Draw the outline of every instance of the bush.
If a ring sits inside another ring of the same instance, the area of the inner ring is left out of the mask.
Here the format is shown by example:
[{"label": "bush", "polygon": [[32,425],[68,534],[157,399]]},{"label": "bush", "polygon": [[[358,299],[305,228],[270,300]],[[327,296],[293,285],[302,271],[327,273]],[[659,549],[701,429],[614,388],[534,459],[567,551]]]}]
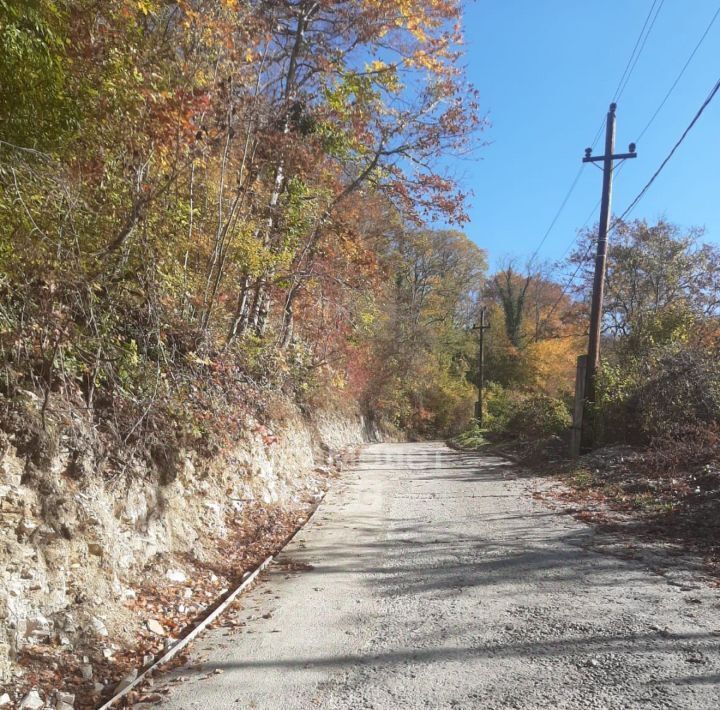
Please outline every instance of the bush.
[{"label": "bush", "polygon": [[560,399],[541,393],[529,393],[511,389],[505,389],[494,383],[488,388],[486,398],[487,428],[489,432],[504,438],[520,438],[524,439],[543,438],[563,433],[571,424],[571,416],[567,405]]},{"label": "bush", "polygon": [[707,426],[720,422],[720,370],[717,365],[717,354],[698,348],[676,347],[654,353],[650,363],[652,375],[640,386],[637,397],[637,404],[643,429],[649,437],[679,433],[689,425]]},{"label": "bush", "polygon": [[641,358],[623,358],[613,364],[603,363],[598,384],[598,444],[621,442],[644,444],[657,437],[681,439],[687,427],[708,427],[720,423],[720,369],[717,365],[717,354],[710,349],[684,344],[674,343],[656,347]]},{"label": "bush", "polygon": [[522,439],[532,439],[545,438],[564,433],[572,424],[571,416],[567,406],[562,400],[543,394],[532,394],[523,398],[508,421],[506,427],[507,433]]},{"label": "bush", "polygon": [[470,428],[460,434],[452,440],[452,443],[462,448],[478,449],[487,444],[488,442],[484,435],[484,430],[480,428],[480,427],[476,419],[474,421]]},{"label": "bush", "polygon": [[634,444],[643,443],[646,439],[639,417],[638,406],[638,391],[643,378],[640,371],[642,366],[638,360],[630,358],[621,364],[610,364],[604,360],[598,371],[595,435],[597,445],[615,443]]}]

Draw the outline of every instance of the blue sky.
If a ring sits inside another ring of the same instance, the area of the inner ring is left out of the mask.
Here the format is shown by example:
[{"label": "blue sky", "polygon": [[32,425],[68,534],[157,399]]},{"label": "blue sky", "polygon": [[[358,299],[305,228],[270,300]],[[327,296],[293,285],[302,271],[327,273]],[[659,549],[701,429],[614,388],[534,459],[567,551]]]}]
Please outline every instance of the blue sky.
[{"label": "blue sky", "polygon": [[[490,253],[491,266],[508,256],[529,257],[540,242],[578,170],[585,147],[590,145],[605,115],[651,5],[648,0],[467,0],[465,14],[468,74],[481,93],[481,103],[491,123],[484,136],[491,144],[452,166],[464,185],[474,190],[467,235]],[[623,150],[635,139],[654,112],[720,5],[720,0],[666,0],[617,108],[617,150]],[[706,240],[720,243],[720,98],[719,94],[631,216],[652,220],[664,215],[677,224],[706,226]],[[720,75],[720,16],[663,110],[638,145],[639,159],[627,162],[615,181],[613,212],[621,213],[645,184],[687,126]],[[574,193],[539,254],[539,260],[553,261],[563,254],[600,197],[601,172],[590,165],[585,168]]]}]

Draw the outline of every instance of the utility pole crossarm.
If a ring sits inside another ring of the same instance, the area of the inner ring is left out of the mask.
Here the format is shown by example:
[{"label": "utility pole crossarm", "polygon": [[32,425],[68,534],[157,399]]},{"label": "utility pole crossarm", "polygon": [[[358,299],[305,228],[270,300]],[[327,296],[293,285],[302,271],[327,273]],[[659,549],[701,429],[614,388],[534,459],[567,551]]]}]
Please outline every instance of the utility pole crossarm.
[{"label": "utility pole crossarm", "polygon": [[[637,158],[637,153],[635,149],[635,144],[631,143],[629,147],[630,152],[618,154],[614,154],[610,156],[612,160],[623,160]],[[605,155],[595,156],[590,156],[591,149],[587,147],[585,156],[582,160],[583,163],[605,162],[606,157]]]}]

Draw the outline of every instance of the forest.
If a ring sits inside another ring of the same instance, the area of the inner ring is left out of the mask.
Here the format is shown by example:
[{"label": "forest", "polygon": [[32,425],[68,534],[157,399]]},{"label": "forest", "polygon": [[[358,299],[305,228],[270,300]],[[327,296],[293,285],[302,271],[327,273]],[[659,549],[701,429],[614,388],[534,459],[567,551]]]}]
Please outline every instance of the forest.
[{"label": "forest", "polygon": [[30,390],[42,397],[42,428],[55,400],[67,400],[91,417],[108,445],[134,446],[139,457],[166,458],[161,450],[179,446],[215,448],[232,435],[233,419],[253,398],[248,391],[280,390],[308,404],[331,395],[354,400],[398,430],[439,433],[459,426],[472,392],[464,374],[473,348],[467,332],[484,279],[485,255],[460,232],[432,224],[462,225],[464,193],[442,171],[440,156],[473,149],[481,125],[474,92],[456,66],[459,9],[456,3],[280,3],[111,1],[107,2],[3,2],[1,160],[2,383],[8,409],[17,390]]},{"label": "forest", "polygon": [[[0,381],[4,427],[40,460],[60,433],[73,442],[74,458],[91,445],[110,476],[138,460],[172,478],[182,449],[214,455],[232,445],[247,412],[264,412],[275,393],[310,411],[328,402],[357,403],[367,418],[392,435],[414,438],[464,437],[465,444],[494,438],[535,439],[565,436],[570,423],[576,358],[585,350],[594,229],[588,229],[566,261],[552,264],[510,258],[489,273],[487,249],[463,233],[469,196],[444,167],[449,155],[481,154],[486,126],[476,89],[469,85],[462,64],[461,8],[455,1],[277,2],[112,0],[106,3],[2,0],[0,194]],[[677,441],[713,440],[720,398],[715,370],[720,260],[717,247],[703,242],[702,230],[640,220],[614,223],[608,267],[596,445]],[[478,377],[476,328],[482,307],[489,313],[484,431],[471,424]],[[78,417],[92,426],[93,443],[73,429]]]}]

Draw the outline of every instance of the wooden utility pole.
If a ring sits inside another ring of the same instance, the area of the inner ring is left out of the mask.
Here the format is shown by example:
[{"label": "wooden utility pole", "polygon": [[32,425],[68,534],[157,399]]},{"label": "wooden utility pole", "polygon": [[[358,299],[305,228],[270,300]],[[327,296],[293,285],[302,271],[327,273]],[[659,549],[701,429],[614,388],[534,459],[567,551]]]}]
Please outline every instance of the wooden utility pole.
[{"label": "wooden utility pole", "polygon": [[573,410],[573,421],[571,431],[570,452],[571,458],[576,458],[580,455],[581,449],[582,425],[583,421],[584,395],[586,376],[586,371],[587,355],[581,355],[577,358],[574,409]]},{"label": "wooden utility pole", "polygon": [[592,156],[592,148],[586,148],[583,163],[603,162],[603,182],[601,208],[593,287],[584,397],[584,410],[582,426],[582,449],[589,450],[592,446],[594,437],[592,415],[592,406],[596,397],[596,376],[599,363],[603,300],[607,253],[607,240],[610,227],[613,170],[615,161],[629,159],[637,157],[634,143],[630,144],[628,153],[614,155],[615,143],[616,104],[611,102],[607,117],[604,155]]},{"label": "wooden utility pole", "polygon": [[483,425],[483,406],[484,384],[485,363],[484,336],[485,330],[489,329],[490,325],[485,322],[486,308],[484,305],[480,311],[481,316],[479,325],[475,325],[472,329],[480,331],[479,340],[478,367],[478,399],[475,406],[475,417],[480,427]]}]

